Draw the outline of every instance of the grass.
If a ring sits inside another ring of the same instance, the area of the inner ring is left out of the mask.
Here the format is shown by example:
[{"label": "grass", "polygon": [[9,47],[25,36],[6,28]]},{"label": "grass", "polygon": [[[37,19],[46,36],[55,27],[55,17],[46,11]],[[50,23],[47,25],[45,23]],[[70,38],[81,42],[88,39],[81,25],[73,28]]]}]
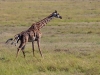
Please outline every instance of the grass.
[{"label": "grass", "polygon": [[[16,52],[16,47],[9,45],[5,45],[4,43],[5,41],[16,33],[22,29],[27,29],[27,27],[20,26],[14,27],[8,27],[8,29],[9,30],[5,31],[6,27],[4,26],[0,27],[0,29],[2,29],[6,32],[2,32],[3,36],[0,36],[4,40],[0,40],[1,41],[0,48],[0,69],[0,74],[7,75],[28,75],[49,75],[61,75],[59,74],[66,75],[64,74],[73,75],[99,75],[100,73],[100,65],[99,67],[100,61],[99,62],[100,54],[99,56],[100,51],[99,48],[100,43],[99,39],[99,35],[97,31],[95,31],[95,29],[99,31],[99,23],[96,27],[91,27],[91,23],[87,23],[85,26],[82,22],[82,24],[79,23],[75,24],[74,23],[66,26],[46,26],[42,29],[43,35],[43,36],[41,39],[41,47],[44,58],[41,58],[36,43],[35,46],[35,53],[36,57],[37,58],[33,57],[32,52],[31,43],[27,43],[26,50],[25,48],[26,58],[24,59],[21,51],[17,59],[15,58]],[[92,28],[92,33],[91,33],[80,31],[86,27],[86,28],[90,27]],[[12,32],[11,33],[12,28],[16,31]],[[72,29],[69,29],[69,25]],[[72,30],[76,32],[72,33]],[[74,27],[76,28],[77,29],[73,29]],[[59,31],[58,33],[58,29],[60,29]],[[80,26],[78,25],[80,24]],[[93,25],[95,25],[94,23]],[[73,28],[73,24],[74,26]],[[67,29],[67,33],[66,31]],[[77,31],[78,29],[78,33]],[[17,28],[17,31],[16,29]]]},{"label": "grass", "polygon": [[53,1],[43,0],[45,1],[38,0],[40,1],[32,0],[17,0],[19,1],[13,0],[1,0],[0,3],[0,12],[1,10],[0,15],[1,13],[0,18],[0,25],[14,25],[12,26],[16,25],[21,26],[19,25],[24,26],[22,25],[27,26],[44,18],[49,15],[49,14],[55,10],[59,10],[57,11],[62,15],[63,19],[64,20],[55,20],[51,23],[47,24],[50,25],[56,25],[60,24],[58,22],[66,24],[64,23],[66,22],[98,22],[100,21],[99,14],[100,16],[99,11],[100,13],[99,6],[99,2],[100,4],[99,0],[94,1],[90,0],[91,1],[83,0],[85,1],[81,0],[66,0],[68,1],[64,0],[63,1],[61,0],[57,1],[51,0]]},{"label": "grass", "polygon": [[[51,0],[52,1],[44,0],[2,0],[0,2],[0,75],[67,75],[100,75],[100,59],[99,61],[100,55],[100,43],[99,39],[100,35],[99,36],[100,24],[99,26],[100,22],[99,14],[100,10],[99,7],[100,1],[98,0],[95,1],[91,0],[59,0],[57,1]],[[26,49],[25,50],[26,56],[25,60],[23,57],[22,52],[20,52],[18,57],[16,60],[16,50],[18,46],[17,47],[10,45],[6,45],[5,42],[7,39],[12,37],[23,30],[25,30],[29,27],[30,27],[32,23],[36,22],[44,18],[56,9],[57,10],[63,18],[62,20],[56,19],[53,20],[44,27],[41,31],[43,35],[41,39],[41,48],[44,58],[41,58],[36,43],[35,46],[35,56],[37,57],[33,57],[32,52],[31,43],[27,43]]]}]

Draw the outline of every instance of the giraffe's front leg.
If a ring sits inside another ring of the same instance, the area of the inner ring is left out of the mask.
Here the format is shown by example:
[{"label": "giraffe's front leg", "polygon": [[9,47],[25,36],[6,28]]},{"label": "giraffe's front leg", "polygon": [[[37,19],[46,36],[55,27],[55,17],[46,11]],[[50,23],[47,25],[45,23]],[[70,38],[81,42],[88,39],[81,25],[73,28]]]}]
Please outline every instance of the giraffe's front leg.
[{"label": "giraffe's front leg", "polygon": [[41,57],[43,57],[42,54],[40,47],[40,40],[38,38],[37,43],[38,47]]},{"label": "giraffe's front leg", "polygon": [[33,39],[32,44],[33,56],[35,56],[34,53],[34,41]]}]

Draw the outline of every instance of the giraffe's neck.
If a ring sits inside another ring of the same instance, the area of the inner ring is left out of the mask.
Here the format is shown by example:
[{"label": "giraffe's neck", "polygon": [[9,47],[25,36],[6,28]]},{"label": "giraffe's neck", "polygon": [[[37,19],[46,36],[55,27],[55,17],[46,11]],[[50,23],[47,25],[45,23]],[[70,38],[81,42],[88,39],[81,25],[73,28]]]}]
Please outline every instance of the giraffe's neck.
[{"label": "giraffe's neck", "polygon": [[47,17],[40,21],[36,23],[36,27],[37,25],[40,29],[41,28],[44,26],[54,18],[52,17],[51,15]]},{"label": "giraffe's neck", "polygon": [[34,30],[36,28],[39,30],[40,29],[53,19],[52,15],[49,15],[49,16],[36,23],[35,24],[31,24],[33,25],[27,30]]}]

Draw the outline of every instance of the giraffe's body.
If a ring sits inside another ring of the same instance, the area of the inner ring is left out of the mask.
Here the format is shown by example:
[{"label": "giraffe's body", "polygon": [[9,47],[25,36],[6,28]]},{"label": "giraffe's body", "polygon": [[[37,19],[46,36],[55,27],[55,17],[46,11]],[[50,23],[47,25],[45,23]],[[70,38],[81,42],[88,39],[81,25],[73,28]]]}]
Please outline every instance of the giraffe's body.
[{"label": "giraffe's body", "polygon": [[[55,17],[58,18],[62,19],[62,18],[57,12],[57,11],[54,12],[47,17],[40,21],[36,23],[32,24],[32,26],[28,29],[26,31],[22,31],[22,32],[16,35],[15,34],[15,39],[12,41],[15,42],[15,40],[17,44],[20,39],[20,44],[17,50],[17,55],[15,56],[18,56],[19,49],[20,51],[21,49],[25,58],[25,54],[24,49],[27,41],[28,42],[32,42],[33,54],[34,56],[34,41],[37,41],[38,46],[39,50],[39,51],[42,57],[42,54],[40,48],[40,42],[41,34],[40,29],[44,26],[51,20]],[[12,44],[13,44],[13,43],[12,42]]]}]

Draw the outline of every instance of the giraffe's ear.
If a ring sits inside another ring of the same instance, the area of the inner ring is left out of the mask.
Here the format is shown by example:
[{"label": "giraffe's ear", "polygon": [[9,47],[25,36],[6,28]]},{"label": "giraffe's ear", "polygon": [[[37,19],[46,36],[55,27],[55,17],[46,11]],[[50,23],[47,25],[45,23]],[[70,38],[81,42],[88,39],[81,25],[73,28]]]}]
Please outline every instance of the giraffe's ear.
[{"label": "giraffe's ear", "polygon": [[55,10],[55,13],[57,13],[57,10]]}]

